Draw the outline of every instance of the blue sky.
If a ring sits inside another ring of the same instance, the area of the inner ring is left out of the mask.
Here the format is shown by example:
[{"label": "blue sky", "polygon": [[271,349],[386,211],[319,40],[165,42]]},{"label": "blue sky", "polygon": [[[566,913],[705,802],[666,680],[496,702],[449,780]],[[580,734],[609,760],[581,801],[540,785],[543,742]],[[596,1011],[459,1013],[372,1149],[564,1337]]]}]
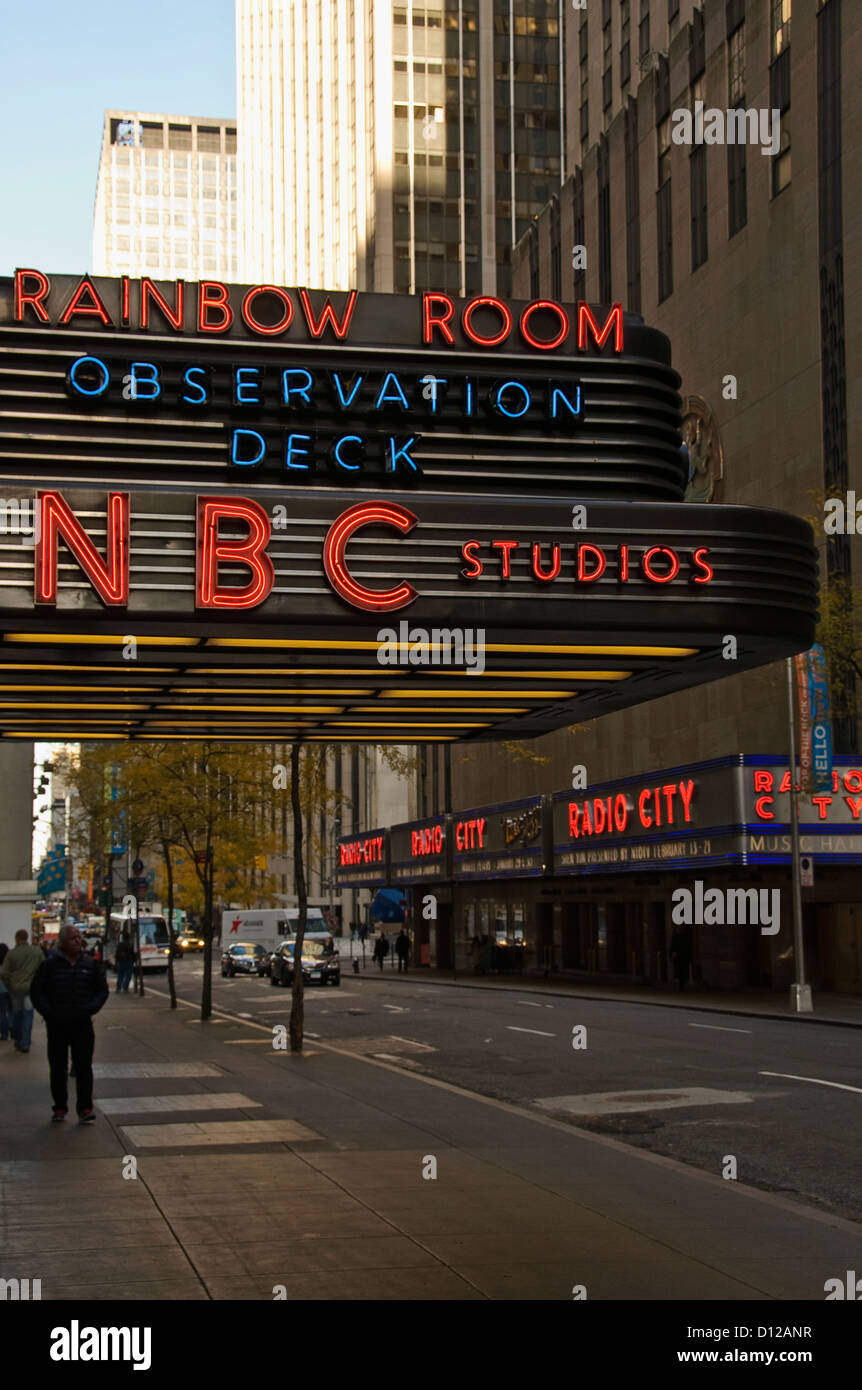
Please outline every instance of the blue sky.
[{"label": "blue sky", "polygon": [[90,269],[93,209],[104,109],[123,108],[222,117],[235,116],[234,0],[148,0],[144,5],[110,0],[21,0],[2,6],[3,81],[0,85],[0,275],[8,275],[18,266],[32,266],[48,272],[83,272]]}]

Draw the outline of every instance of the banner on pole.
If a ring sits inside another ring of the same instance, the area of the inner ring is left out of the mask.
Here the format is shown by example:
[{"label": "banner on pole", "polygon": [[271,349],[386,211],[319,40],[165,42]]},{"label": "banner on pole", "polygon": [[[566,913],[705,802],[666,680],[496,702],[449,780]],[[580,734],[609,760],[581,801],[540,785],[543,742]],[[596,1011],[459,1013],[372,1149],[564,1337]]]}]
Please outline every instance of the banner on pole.
[{"label": "banner on pole", "polygon": [[806,656],[808,671],[808,699],[810,726],[810,743],[812,763],[812,784],[815,791],[831,791],[833,756],[829,692],[824,649],[820,644],[815,644]]}]

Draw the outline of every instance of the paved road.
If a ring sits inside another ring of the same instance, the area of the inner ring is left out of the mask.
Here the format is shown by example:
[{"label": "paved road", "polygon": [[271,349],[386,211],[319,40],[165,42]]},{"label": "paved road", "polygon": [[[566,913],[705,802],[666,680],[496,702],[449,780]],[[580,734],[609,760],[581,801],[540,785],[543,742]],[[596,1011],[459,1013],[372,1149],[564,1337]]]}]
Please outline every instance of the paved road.
[{"label": "paved road", "polygon": [[[536,1106],[551,1115],[720,1175],[732,1156],[740,1180],[767,1191],[782,1193],[853,1220],[862,1218],[858,1173],[862,1133],[862,1038],[857,1030],[777,1020],[709,1014],[687,1009],[543,996],[530,992],[464,989],[389,976],[344,977],[341,989],[307,990],[306,1029],[323,1040],[367,1055],[384,1056],[403,1066],[495,1098]],[[268,1026],[286,1021],[290,998],[264,980],[222,980],[216,967],[213,1006],[250,1017]],[[192,957],[177,965],[177,983],[184,998],[198,1000],[203,963]],[[585,1029],[585,1047],[573,1048],[573,1029]]]}]

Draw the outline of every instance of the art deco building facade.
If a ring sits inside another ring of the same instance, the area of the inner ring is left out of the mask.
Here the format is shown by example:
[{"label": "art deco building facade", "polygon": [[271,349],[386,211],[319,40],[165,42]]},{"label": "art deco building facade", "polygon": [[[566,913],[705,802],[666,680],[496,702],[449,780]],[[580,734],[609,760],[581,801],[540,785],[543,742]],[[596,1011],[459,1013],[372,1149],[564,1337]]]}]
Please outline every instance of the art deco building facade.
[{"label": "art deco building facade", "polygon": [[241,206],[240,276],[241,280],[395,292],[447,289],[456,293],[511,292],[511,248],[559,183],[562,171],[561,36],[563,0],[438,0],[425,4],[344,0],[236,0],[239,128],[239,194]]},{"label": "art deco building facade", "polygon": [[236,149],[237,133],[235,120],[112,110],[105,113],[94,217],[93,268],[95,274],[194,279],[209,276],[229,281],[237,279]]}]

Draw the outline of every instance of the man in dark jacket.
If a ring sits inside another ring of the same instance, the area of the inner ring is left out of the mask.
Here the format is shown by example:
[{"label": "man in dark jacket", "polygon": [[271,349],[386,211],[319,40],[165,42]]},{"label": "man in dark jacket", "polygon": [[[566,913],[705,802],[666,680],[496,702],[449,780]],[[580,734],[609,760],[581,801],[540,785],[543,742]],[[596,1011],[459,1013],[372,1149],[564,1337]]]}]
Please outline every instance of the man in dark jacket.
[{"label": "man in dark jacket", "polygon": [[94,1033],[92,1019],[109,997],[103,964],[84,952],[82,934],[76,926],[64,926],[59,933],[56,951],[38,967],[31,986],[32,1005],[45,1017],[51,1089],[54,1106],[52,1117],[54,1122],[63,1122],[68,1110],[67,1077],[68,1052],[70,1048],[77,1087],[77,1112],[81,1123],[91,1123],[96,1119],[92,1104]]},{"label": "man in dark jacket", "polygon": [[395,951],[398,958],[398,972],[407,972],[407,964],[410,952],[410,940],[403,926],[395,942]]}]

